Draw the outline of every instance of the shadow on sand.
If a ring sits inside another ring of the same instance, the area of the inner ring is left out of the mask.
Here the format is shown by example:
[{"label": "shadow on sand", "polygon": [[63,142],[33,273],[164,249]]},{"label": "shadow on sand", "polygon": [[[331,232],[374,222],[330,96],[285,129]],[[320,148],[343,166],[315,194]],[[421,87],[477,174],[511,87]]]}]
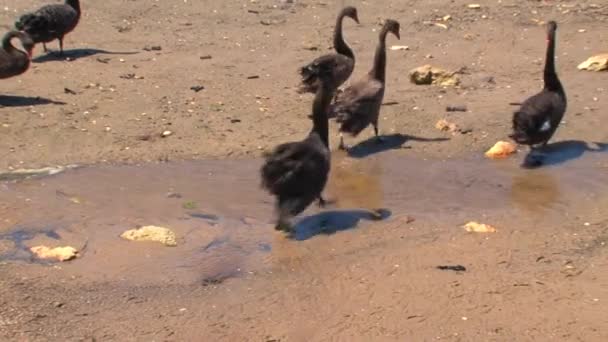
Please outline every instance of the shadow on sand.
[{"label": "shadow on sand", "polygon": [[58,51],[49,51],[48,53],[44,54],[32,59],[33,63],[43,63],[51,61],[61,61],[69,57],[71,61],[99,54],[120,55],[129,55],[136,54],[140,53],[136,51],[132,52],[116,52],[96,49],[88,48],[83,49],[76,49],[64,50],[64,54],[60,55]]},{"label": "shadow on sand", "polygon": [[526,156],[522,164],[522,168],[532,169],[541,167],[552,166],[563,164],[581,157],[586,153],[591,152],[604,152],[608,150],[608,144],[604,143],[593,143],[596,147],[590,146],[587,142],[576,140],[569,140],[549,144],[546,146],[530,152]]},{"label": "shadow on sand", "polygon": [[376,221],[380,221],[389,218],[393,213],[387,209],[379,209],[375,211],[360,209],[356,210],[336,210],[328,211],[306,217],[301,220],[295,225],[293,234],[291,238],[300,241],[307,240],[315,236],[323,234],[330,235],[340,231],[356,228],[361,220]]},{"label": "shadow on sand", "polygon": [[427,138],[405,135],[397,133],[398,134],[382,135],[380,142],[376,137],[372,137],[353,146],[348,149],[348,155],[353,158],[364,158],[369,156],[375,154],[390,150],[409,148],[402,145],[409,141],[430,142],[440,142],[450,140],[449,138]]},{"label": "shadow on sand", "polygon": [[41,97],[18,96],[10,95],[0,95],[0,107],[17,107],[30,106],[50,104],[64,105],[67,103],[60,101],[56,101],[49,99]]}]

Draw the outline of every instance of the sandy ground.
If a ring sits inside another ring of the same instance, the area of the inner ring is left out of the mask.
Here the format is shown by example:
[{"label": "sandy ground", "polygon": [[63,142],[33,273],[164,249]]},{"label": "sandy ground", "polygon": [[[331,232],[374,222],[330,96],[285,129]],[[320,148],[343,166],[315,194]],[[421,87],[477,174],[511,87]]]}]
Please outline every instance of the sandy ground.
[{"label": "sandy ground", "polygon": [[[84,16],[78,28],[67,37],[66,49],[74,49],[72,61],[53,61],[36,51],[39,60],[25,76],[2,81],[1,95],[25,97],[21,99],[0,98],[0,104],[18,105],[1,109],[0,169],[74,163],[125,162],[259,155],[262,150],[306,133],[312,97],[296,95],[297,68],[330,48],[333,19],[341,4],[298,0],[286,5],[278,1],[163,1],[147,5],[137,2],[110,2],[83,4]],[[608,102],[604,75],[580,72],[575,67],[592,54],[603,52],[608,40],[605,29],[608,9],[597,1],[505,1],[468,10],[466,0],[447,3],[440,1],[399,1],[351,2],[359,8],[362,25],[346,22],[345,35],[357,54],[356,78],[370,69],[380,18],[397,18],[402,24],[401,42],[391,38],[389,44],[409,45],[410,51],[390,51],[386,101],[398,103],[383,109],[380,129],[386,134],[399,133],[410,136],[411,155],[446,157],[483,149],[509,133],[512,108],[507,103],[520,100],[540,89],[545,41],[544,29],[535,23],[539,20],[555,19],[560,23],[557,66],[569,96],[569,110],[556,138],[603,141],[607,133],[599,129]],[[462,86],[456,89],[416,86],[408,81],[408,70],[428,63],[454,71],[466,67]],[[37,7],[41,2],[7,0],[0,22],[8,26],[20,12]],[[467,135],[450,136],[436,131],[434,122],[445,117],[473,131]],[[467,105],[469,112],[449,115],[444,111],[447,105]],[[449,14],[448,30],[430,24]],[[160,133],[170,129],[174,135],[161,140]],[[351,144],[371,137],[370,129]],[[193,85],[206,87],[198,93],[190,89]],[[450,138],[449,142],[426,141],[444,137]],[[159,45],[162,51],[142,50]],[[50,100],[66,104],[44,104]],[[77,94],[65,93],[66,87]],[[485,82],[492,76],[494,83]]]},{"label": "sandy ground", "polygon": [[[606,52],[608,44],[608,6],[600,1],[521,1],[481,2],[481,9],[467,9],[468,1],[219,1],[215,0],[146,2],[109,0],[83,3],[84,15],[78,28],[65,39],[69,61],[46,56],[37,47],[35,63],[25,75],[1,82],[0,92],[0,170],[72,164],[116,164],[195,159],[249,159],[279,143],[303,136],[309,129],[310,95],[297,95],[298,67],[330,49],[335,14],[344,3],[358,6],[361,26],[347,21],[344,33],[357,55],[356,78],[369,70],[381,18],[395,18],[402,24],[401,42],[390,37],[389,45],[408,45],[409,51],[389,51],[387,88],[380,129],[385,134],[405,134],[404,148],[389,154],[395,158],[408,158],[411,164],[389,163],[386,170],[405,193],[398,168],[412,167],[408,174],[428,176],[414,167],[420,159],[436,160],[420,167],[451,173],[437,160],[466,158],[477,155],[509,133],[512,108],[508,103],[521,101],[541,87],[546,33],[539,20],[555,19],[559,22],[557,67],[569,99],[569,109],[554,139],[579,143],[608,141],[608,131],[602,129],[608,106],[606,74],[577,71],[576,66],[591,55]],[[490,200],[504,196],[463,200],[458,196],[481,175],[455,171],[458,180],[438,190],[451,195],[433,197],[448,214],[436,219],[415,197],[447,179],[438,172],[416,185],[413,194],[392,193],[387,197],[397,209],[390,221],[373,231],[353,230],[296,243],[272,235],[267,221],[271,214],[269,199],[252,189],[244,198],[227,194],[264,229],[255,242],[234,243],[235,250],[271,245],[272,256],[256,255],[244,265],[246,276],[233,279],[221,272],[201,280],[181,268],[179,280],[164,277],[151,265],[138,282],[128,277],[133,265],[119,263],[115,273],[96,275],[96,265],[115,265],[94,253],[67,265],[43,265],[0,260],[0,338],[19,341],[68,340],[173,340],[282,341],[338,340],[567,341],[604,341],[608,339],[606,266],[605,193],[601,174],[589,175],[598,182],[580,188],[575,201],[564,189],[557,206],[542,218],[526,217],[523,225],[493,239],[473,237],[445,228],[473,216],[495,220],[509,227],[518,222],[517,211],[504,212]],[[166,192],[188,192],[188,180],[196,184],[189,196],[203,203],[212,199],[193,190],[232,185],[228,180],[257,185],[257,164],[247,162],[245,169],[215,184],[209,177],[187,178],[201,169],[188,168],[178,186],[160,177],[143,176],[134,187],[143,193],[111,211],[117,222],[103,217],[116,191],[88,197],[102,208],[70,209],[63,193],[85,194],[89,179],[99,180],[99,193],[124,180],[131,174],[84,174],[73,184],[66,180],[1,184],[0,233],[9,232],[19,224],[46,213],[56,221],[87,222],[74,240],[82,244],[102,224],[113,233],[90,244],[101,255],[120,227],[148,223],[150,218],[179,217],[180,203],[166,209]],[[426,64],[463,71],[460,88],[417,86],[409,83],[408,70]],[[0,23],[8,27],[19,14],[44,2],[5,0]],[[552,192],[544,176],[503,182]],[[434,122],[445,117],[470,132],[456,135],[437,131]],[[572,176],[603,163],[595,159],[553,176],[559,180],[577,178]],[[474,267],[463,274],[433,270],[440,263],[462,263]],[[448,105],[467,105],[468,112],[446,113]],[[482,177],[480,190],[494,189],[494,179]],[[417,216],[411,227],[399,219],[405,213]],[[453,166],[470,172],[479,160]],[[371,129],[348,143],[355,144],[372,136]],[[158,194],[163,199],[148,208],[144,203]],[[229,208],[215,208],[217,212],[236,218]],[[117,253],[114,258],[128,260],[134,255]],[[591,221],[584,235],[578,229]],[[247,199],[259,204],[247,209]],[[160,268],[168,273],[174,262]],[[263,268],[249,267],[259,261]]]}]

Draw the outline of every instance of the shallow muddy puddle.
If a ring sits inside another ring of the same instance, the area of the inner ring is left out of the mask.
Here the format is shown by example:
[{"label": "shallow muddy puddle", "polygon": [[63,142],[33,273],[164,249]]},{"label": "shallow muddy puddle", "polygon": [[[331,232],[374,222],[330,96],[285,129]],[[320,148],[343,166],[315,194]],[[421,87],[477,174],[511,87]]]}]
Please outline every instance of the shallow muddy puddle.
[{"label": "shallow muddy puddle", "polygon": [[[506,239],[516,232],[553,229],[557,233],[569,226],[592,225],[601,221],[607,199],[608,159],[604,153],[584,153],[577,158],[533,170],[520,168],[521,155],[503,161],[489,161],[477,156],[466,159],[440,160],[424,160],[407,157],[397,151],[362,159],[350,158],[335,152],[331,177],[326,198],[337,200],[333,207],[323,210],[313,207],[296,219],[296,232],[291,239],[273,230],[273,201],[259,187],[259,160],[195,161],[133,166],[93,166],[74,169],[49,177],[4,182],[0,184],[0,262],[32,264],[31,271],[49,264],[34,260],[28,251],[29,247],[41,244],[52,246],[70,245],[80,250],[80,257],[70,262],[56,264],[72,276],[91,281],[122,281],[128,283],[188,283],[217,284],[228,278],[295,268],[312,269],[326,257],[339,258],[344,255],[365,254],[374,249],[376,254],[399,235],[406,235],[409,248],[418,244],[449,243],[454,237],[466,234],[460,226],[469,221],[488,223],[499,228],[493,237]],[[123,231],[146,225],[156,225],[171,228],[177,235],[177,247],[166,247],[156,243],[129,242],[118,237]]]}]

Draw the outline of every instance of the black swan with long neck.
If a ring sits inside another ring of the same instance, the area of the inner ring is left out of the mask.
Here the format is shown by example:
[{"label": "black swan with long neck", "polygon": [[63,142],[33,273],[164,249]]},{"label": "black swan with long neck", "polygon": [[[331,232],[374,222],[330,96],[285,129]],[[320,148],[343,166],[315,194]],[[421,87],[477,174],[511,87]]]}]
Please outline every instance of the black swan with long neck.
[{"label": "black swan with long neck", "polygon": [[281,144],[266,156],[264,165],[261,169],[262,187],[276,197],[276,206],[278,217],[275,229],[289,232],[293,231],[289,219],[302,212],[315,200],[319,200],[319,205],[323,206],[325,202],[321,194],[326,184],[330,167],[329,128],[327,112],[335,91],[335,87],[332,80],[332,65],[328,64],[319,69],[318,76],[320,81],[312,107],[313,127],[308,136],[303,141]]},{"label": "black swan with long neck", "polygon": [[315,93],[320,84],[319,75],[320,70],[326,65],[332,65],[332,79],[333,85],[336,89],[343,84],[350,76],[354,70],[355,58],[353,51],[344,40],[342,27],[344,17],[348,17],[359,23],[357,8],[349,6],[342,9],[337,18],[334,34],[334,47],[337,53],[324,55],[316,59],[304,67],[300,68],[300,74],[302,78],[301,84],[298,90],[299,93]]},{"label": "black swan with long neck", "polygon": [[25,14],[16,21],[15,26],[18,30],[28,33],[32,38],[35,43],[43,43],[44,52],[47,52],[46,43],[59,39],[60,54],[63,54],[63,40],[66,34],[72,31],[77,25],[81,16],[80,0],[66,0],[65,4],[52,4],[44,6],[34,12]]},{"label": "black swan with long neck", "polygon": [[393,34],[400,40],[400,25],[396,20],[387,19],[379,35],[379,42],[375,54],[373,67],[367,75],[361,80],[348,87],[339,95],[333,108],[333,112],[336,116],[336,120],[340,125],[340,148],[345,149],[342,133],[347,133],[352,136],[356,136],[364,129],[371,124],[373,126],[375,135],[380,140],[378,133],[378,118],[385,90],[387,57],[386,52],[386,37],[389,32]]},{"label": "black swan with long neck", "polygon": [[546,59],[544,71],[544,86],[541,92],[529,98],[521,104],[521,107],[514,113],[513,120],[513,133],[509,136],[516,142],[523,145],[529,145],[533,150],[536,145],[544,146],[551,138],[560,124],[566,110],[567,102],[565,91],[555,71],[555,45],[557,25],[555,21],[550,21],[547,25],[547,44]]},{"label": "black swan with long neck", "polygon": [[[2,50],[0,50],[0,79],[8,78],[19,75],[27,71],[30,65],[31,56],[34,47],[34,43],[30,37],[26,33],[17,31],[11,31],[6,33],[2,40]],[[24,49],[23,51],[12,45],[12,40],[15,38],[19,39]]]}]

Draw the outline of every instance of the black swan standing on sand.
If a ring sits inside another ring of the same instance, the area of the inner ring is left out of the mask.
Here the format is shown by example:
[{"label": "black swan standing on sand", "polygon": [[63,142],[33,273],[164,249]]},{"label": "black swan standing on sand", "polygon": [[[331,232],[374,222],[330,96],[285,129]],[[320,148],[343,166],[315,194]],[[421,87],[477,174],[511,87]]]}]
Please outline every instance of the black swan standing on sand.
[{"label": "black swan standing on sand", "polygon": [[317,74],[319,81],[312,108],[313,128],[307,137],[303,141],[281,144],[268,154],[261,170],[262,186],[276,197],[276,206],[278,217],[275,229],[291,232],[292,228],[289,219],[305,210],[313,201],[318,200],[321,207],[325,205],[325,201],[321,195],[327,181],[330,168],[329,133],[327,112],[335,91],[335,86],[332,80],[332,73],[333,65],[327,64],[320,67]]},{"label": "black swan standing on sand", "polygon": [[535,145],[545,146],[557,129],[564,115],[567,105],[567,101],[565,92],[559,80],[555,70],[555,40],[557,25],[555,21],[550,21],[547,25],[547,46],[546,59],[544,71],[544,87],[541,92],[529,98],[521,104],[521,107],[514,113],[513,120],[513,133],[509,136],[519,144],[529,145],[533,151]]},{"label": "black swan standing on sand", "polygon": [[[2,50],[0,50],[0,79],[8,78],[22,74],[29,68],[34,43],[30,37],[26,33],[17,31],[7,32],[2,40]],[[12,39],[17,38],[21,41],[24,51],[18,49],[12,45]]]},{"label": "black swan standing on sand", "polygon": [[357,11],[355,7],[348,7],[344,8],[338,15],[334,33],[334,47],[337,53],[324,55],[319,57],[309,64],[300,69],[300,73],[302,77],[302,83],[298,91],[300,93],[316,93],[318,87],[320,82],[318,73],[321,67],[327,65],[332,65],[332,77],[333,85],[336,89],[343,84],[350,76],[354,70],[355,58],[353,51],[343,39],[342,25],[344,17],[348,17],[359,23]]},{"label": "black swan standing on sand", "polygon": [[14,24],[16,28],[29,34],[35,43],[43,43],[44,52],[47,52],[46,43],[59,39],[60,54],[63,54],[63,40],[64,36],[73,30],[78,23],[81,15],[81,10],[79,0],[66,0],[66,4],[54,4],[46,5],[34,12],[25,14]]},{"label": "black swan standing on sand", "polygon": [[376,137],[381,141],[378,135],[378,120],[380,109],[384,95],[385,87],[387,55],[386,54],[386,36],[390,31],[400,40],[400,25],[396,20],[387,19],[379,35],[379,43],[376,49],[373,68],[363,79],[351,85],[338,95],[333,111],[336,115],[336,121],[341,124],[340,129],[340,149],[345,149],[342,133],[348,133],[353,136],[357,135],[370,124],[372,124]]}]

